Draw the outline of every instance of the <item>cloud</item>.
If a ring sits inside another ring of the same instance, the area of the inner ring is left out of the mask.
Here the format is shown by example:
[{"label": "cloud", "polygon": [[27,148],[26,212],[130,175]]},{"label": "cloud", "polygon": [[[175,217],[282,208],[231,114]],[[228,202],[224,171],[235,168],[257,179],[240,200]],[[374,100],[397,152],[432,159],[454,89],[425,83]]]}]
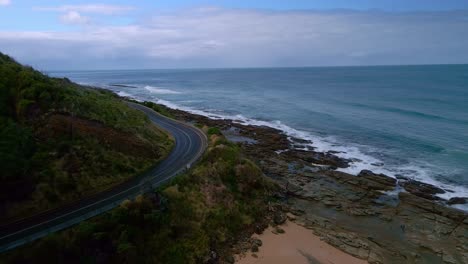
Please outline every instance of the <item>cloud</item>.
[{"label": "cloud", "polygon": [[36,7],[35,10],[43,11],[66,12],[73,12],[88,13],[108,15],[112,15],[124,13],[135,9],[135,7],[131,6],[112,5],[102,4],[87,4],[85,5],[65,5],[54,7]]},{"label": "cloud", "polygon": [[[447,63],[468,63],[468,11],[397,13],[389,13],[377,11],[274,11],[241,9],[199,8],[159,14],[139,23],[125,26],[105,26],[89,25],[79,31],[59,32],[0,32],[0,50],[10,53],[22,61],[45,69],[138,68],[205,67],[297,66],[337,65],[414,64]],[[69,16],[78,21],[82,20],[81,12],[74,10],[78,13]]]},{"label": "cloud", "polygon": [[89,17],[83,16],[79,13],[75,11],[69,11],[61,16],[60,15],[60,19],[63,23],[68,24],[88,24],[90,21]]},{"label": "cloud", "polygon": [[82,15],[83,13],[91,15],[116,15],[128,12],[135,9],[134,7],[130,6],[117,5],[97,4],[86,4],[84,5],[66,5],[51,7],[35,7],[34,10],[41,11],[46,11],[62,13],[59,17],[60,21],[65,24],[80,25],[89,25],[91,22],[91,17]]},{"label": "cloud", "polygon": [[11,4],[11,1],[9,0],[0,0],[0,6],[6,6]]}]

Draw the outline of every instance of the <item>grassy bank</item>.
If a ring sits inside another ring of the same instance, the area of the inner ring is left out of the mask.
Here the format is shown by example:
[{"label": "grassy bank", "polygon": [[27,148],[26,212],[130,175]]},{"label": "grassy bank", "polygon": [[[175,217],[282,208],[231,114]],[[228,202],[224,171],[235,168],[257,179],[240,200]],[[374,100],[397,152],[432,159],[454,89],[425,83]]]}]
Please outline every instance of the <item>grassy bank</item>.
[{"label": "grassy bank", "polygon": [[240,236],[249,235],[255,227],[265,222],[271,195],[276,189],[275,185],[264,177],[258,167],[244,157],[238,146],[229,142],[217,133],[211,133],[209,148],[199,164],[186,174],[177,177],[170,183],[147,195],[138,197],[135,201],[125,201],[120,207],[68,230],[53,235],[3,256],[6,262],[17,263],[47,262],[52,263],[93,263],[97,262],[106,263],[199,263],[229,259],[232,254],[231,247]]},{"label": "grassy bank", "polygon": [[173,144],[169,136],[154,126],[143,113],[130,108],[111,93],[81,86],[73,83],[66,79],[51,78],[29,67],[23,66],[4,54],[0,54],[0,214],[0,223],[58,206],[64,203],[110,187],[142,172],[167,155]]}]

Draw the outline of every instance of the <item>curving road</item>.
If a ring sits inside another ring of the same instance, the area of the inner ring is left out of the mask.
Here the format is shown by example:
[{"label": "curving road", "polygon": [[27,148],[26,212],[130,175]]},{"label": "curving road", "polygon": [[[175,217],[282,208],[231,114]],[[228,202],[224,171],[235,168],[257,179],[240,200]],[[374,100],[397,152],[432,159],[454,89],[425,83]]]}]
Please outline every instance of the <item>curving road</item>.
[{"label": "curving road", "polygon": [[204,133],[197,128],[163,116],[144,106],[133,103],[127,103],[132,107],[142,111],[159,127],[170,133],[175,138],[175,145],[168,157],[157,165],[145,173],[131,179],[108,190],[102,192],[71,203],[64,206],[41,213],[0,227],[0,252],[8,250],[42,237],[53,232],[66,228],[116,207],[126,199],[133,198],[142,193],[160,185],[180,172],[188,168],[201,157],[207,145],[207,139]]}]

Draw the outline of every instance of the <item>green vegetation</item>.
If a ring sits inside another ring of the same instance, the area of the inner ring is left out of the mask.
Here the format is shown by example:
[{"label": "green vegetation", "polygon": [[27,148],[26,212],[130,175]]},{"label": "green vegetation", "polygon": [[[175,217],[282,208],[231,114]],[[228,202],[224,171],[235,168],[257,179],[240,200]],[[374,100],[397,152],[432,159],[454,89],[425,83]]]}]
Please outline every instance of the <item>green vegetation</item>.
[{"label": "green vegetation", "polygon": [[210,135],[220,135],[222,134],[219,128],[215,127],[211,127],[207,130],[207,134]]},{"label": "green vegetation", "polygon": [[[142,104],[143,105],[150,108],[159,113],[170,118],[174,118],[174,116],[170,113],[166,107],[152,102],[147,101],[143,102],[141,102],[133,101],[133,102]],[[131,99],[130,101],[132,101]]]},{"label": "green vegetation", "polygon": [[68,230],[52,235],[34,243],[18,249],[3,256],[6,262],[17,263],[77,263],[126,263],[201,263],[206,262],[215,255],[222,259],[232,254],[230,247],[239,237],[266,220],[266,215],[271,194],[277,187],[265,178],[259,168],[245,158],[237,145],[230,143],[221,136],[211,135],[209,148],[200,162],[194,169],[176,178],[170,183],[147,195],[138,197],[133,201],[125,201],[120,207]]},{"label": "green vegetation", "polygon": [[0,53],[0,213],[0,222],[38,212],[104,189],[123,181],[147,169],[165,156],[172,147],[172,142],[168,136],[153,125],[144,114],[129,107],[110,92],[88,88],[73,83],[66,79],[51,78],[29,67],[22,66],[9,57]]}]

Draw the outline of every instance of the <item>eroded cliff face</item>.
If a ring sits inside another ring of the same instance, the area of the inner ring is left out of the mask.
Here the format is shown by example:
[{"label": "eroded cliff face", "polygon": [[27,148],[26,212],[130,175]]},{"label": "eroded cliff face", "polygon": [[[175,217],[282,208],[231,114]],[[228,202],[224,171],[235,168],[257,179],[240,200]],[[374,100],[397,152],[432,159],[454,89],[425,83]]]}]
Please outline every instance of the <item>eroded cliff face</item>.
[{"label": "eroded cliff face", "polygon": [[[165,109],[178,118],[195,123],[218,127],[224,131],[225,135],[240,144],[249,157],[256,162],[265,174],[279,183],[282,187],[283,191],[279,198],[283,201],[283,209],[296,215],[295,221],[310,229],[328,243],[350,254],[366,260],[370,263],[468,263],[468,213],[448,206],[447,202],[436,196],[446,191],[432,185],[401,177],[395,179],[382,174],[375,174],[369,171],[362,171],[357,177],[334,169],[348,166],[348,161],[339,158],[332,153],[319,153],[312,150],[298,150],[293,147],[305,143],[298,139],[290,140],[281,132],[271,128],[239,125],[227,120],[213,120],[181,111]],[[467,198],[460,198],[452,201],[463,203]]]}]

